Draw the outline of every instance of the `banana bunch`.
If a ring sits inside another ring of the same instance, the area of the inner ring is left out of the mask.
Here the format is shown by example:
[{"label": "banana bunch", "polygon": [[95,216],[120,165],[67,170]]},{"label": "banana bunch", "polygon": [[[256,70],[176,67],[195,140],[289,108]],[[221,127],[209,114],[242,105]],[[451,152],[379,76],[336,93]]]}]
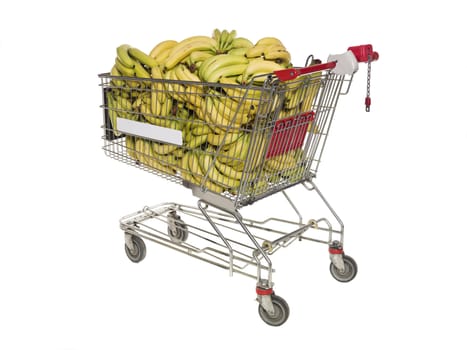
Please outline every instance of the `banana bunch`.
[{"label": "banana bunch", "polygon": [[252,59],[257,58],[261,58],[265,60],[275,62],[283,68],[285,68],[289,66],[291,62],[291,55],[283,44],[280,40],[274,37],[265,37],[258,40],[255,45],[249,48],[245,53],[246,57]]},{"label": "banana bunch", "polygon": [[213,30],[212,38],[215,40],[217,44],[217,48],[216,52],[217,54],[221,54],[225,53],[229,51],[233,48],[233,42],[237,34],[235,30],[230,31],[230,32],[226,30],[225,29],[221,31],[221,30],[217,28]]},{"label": "banana bunch", "polygon": [[[292,82],[284,83],[284,92],[265,95],[264,84],[272,72],[291,66],[291,56],[281,41],[274,37],[263,37],[255,43],[244,37],[237,37],[237,31],[215,29],[211,36],[200,35],[192,36],[180,41],[169,39],[157,43],[148,54],[127,44],[118,46],[114,65],[111,70],[110,88],[106,92],[108,114],[116,136],[122,136],[115,128],[117,117],[134,120],[181,131],[183,144],[179,146],[123,134],[128,156],[141,164],[164,173],[173,175],[214,192],[247,195],[261,194],[277,184],[299,181],[305,174],[306,158],[300,148],[265,160],[268,143],[266,122],[275,116],[288,117],[312,109],[320,86],[320,73],[299,77]],[[266,124],[258,124],[258,119]]]}]

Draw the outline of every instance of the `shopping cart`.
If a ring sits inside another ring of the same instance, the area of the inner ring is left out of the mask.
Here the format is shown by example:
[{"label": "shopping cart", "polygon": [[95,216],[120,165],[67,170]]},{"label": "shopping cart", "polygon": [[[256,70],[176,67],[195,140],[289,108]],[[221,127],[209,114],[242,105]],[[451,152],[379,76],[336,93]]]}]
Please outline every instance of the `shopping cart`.
[{"label": "shopping cart", "polygon": [[[343,251],[344,225],[314,182],[339,97],[348,93],[358,62],[368,62],[368,88],[365,103],[368,112],[370,106],[369,85],[370,64],[379,57],[370,44],[349,48],[345,54],[331,55],[324,64],[310,56],[303,68],[290,68],[255,77],[249,84],[235,84],[230,82],[212,83],[173,79],[159,79],[112,76],[108,73],[99,75],[103,94],[104,133],[103,138],[105,155],[187,187],[197,199],[197,207],[169,202],[145,208],[120,219],[120,226],[124,233],[126,254],[131,261],[140,262],[146,255],[145,239],[165,246],[228,270],[231,276],[236,273],[255,278],[259,314],[263,321],[272,326],[282,325],[289,317],[289,307],[285,300],[274,293],[272,277],[274,271],[270,256],[295,241],[306,240],[328,244],[331,275],[340,282],[350,282],[357,273],[357,263]],[[263,220],[246,219],[240,213],[240,209],[280,192],[298,217],[293,219],[272,217]],[[308,192],[316,193],[331,217],[305,220],[287,191],[298,184]]]}]

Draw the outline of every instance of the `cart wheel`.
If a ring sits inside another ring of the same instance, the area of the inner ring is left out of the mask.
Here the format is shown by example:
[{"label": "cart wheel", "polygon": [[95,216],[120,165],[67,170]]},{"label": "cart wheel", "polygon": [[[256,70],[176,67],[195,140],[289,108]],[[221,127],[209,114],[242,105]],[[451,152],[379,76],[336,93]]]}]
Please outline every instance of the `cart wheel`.
[{"label": "cart wheel", "polygon": [[343,272],[339,271],[331,262],[330,266],[330,270],[331,274],[337,281],[342,282],[349,282],[354,279],[356,275],[358,270],[357,265],[354,259],[349,256],[345,255],[343,256],[344,266],[345,267]]},{"label": "cart wheel", "polygon": [[134,246],[133,253],[130,248],[125,244],[125,251],[128,257],[132,262],[137,263],[141,261],[145,258],[146,254],[146,246],[144,242],[140,237],[134,235],[133,234],[131,238]]},{"label": "cart wheel", "polygon": [[174,227],[168,227],[168,234],[171,239],[177,242],[183,242],[187,240],[188,235],[188,231],[187,227],[185,223],[179,219],[175,222]]},{"label": "cart wheel", "polygon": [[260,304],[258,310],[260,316],[263,321],[267,324],[273,326],[279,326],[283,324],[287,321],[290,312],[289,307],[286,301],[282,298],[272,293],[271,297],[274,309],[274,315],[270,315]]}]

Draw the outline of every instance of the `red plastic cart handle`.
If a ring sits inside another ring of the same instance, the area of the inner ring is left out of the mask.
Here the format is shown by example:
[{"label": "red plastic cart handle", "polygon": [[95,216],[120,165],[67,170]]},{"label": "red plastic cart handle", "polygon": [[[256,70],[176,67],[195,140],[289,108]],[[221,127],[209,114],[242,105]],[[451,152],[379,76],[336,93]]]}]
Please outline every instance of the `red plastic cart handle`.
[{"label": "red plastic cart handle", "polygon": [[378,60],[379,56],[378,52],[373,51],[372,44],[367,44],[369,45],[362,45],[350,47],[349,46],[348,51],[352,51],[352,52],[355,56],[358,62],[368,62],[368,58],[370,57],[371,61],[375,61]]},{"label": "red plastic cart handle", "polygon": [[307,74],[327,69],[331,69],[336,66],[336,62],[330,62],[326,63],[318,64],[307,67],[301,68],[289,68],[281,70],[275,71],[274,72],[278,79],[282,81],[286,81],[294,79],[300,75]]},{"label": "red plastic cart handle", "polygon": [[[294,79],[301,75],[334,68],[336,65],[335,61],[325,63],[313,65],[308,67],[300,68],[291,68],[275,71],[274,72],[278,79],[282,81],[286,81]],[[373,61],[378,60],[379,56],[377,52],[373,51],[372,45],[368,44],[366,45],[362,45],[349,47],[348,50],[352,52],[355,56],[358,62],[368,62],[369,58]]]}]

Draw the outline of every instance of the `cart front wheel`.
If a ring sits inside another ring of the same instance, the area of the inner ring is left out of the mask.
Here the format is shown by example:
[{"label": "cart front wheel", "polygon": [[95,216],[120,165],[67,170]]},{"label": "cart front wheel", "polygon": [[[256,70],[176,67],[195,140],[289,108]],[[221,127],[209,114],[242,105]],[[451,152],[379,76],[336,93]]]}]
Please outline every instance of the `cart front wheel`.
[{"label": "cart front wheel", "polygon": [[267,324],[273,326],[279,326],[283,324],[287,321],[290,312],[289,307],[286,301],[282,298],[274,294],[271,295],[272,302],[274,309],[274,314],[270,315],[260,304],[258,310],[261,319]]},{"label": "cart front wheel", "polygon": [[358,270],[357,265],[354,259],[349,256],[345,255],[343,257],[344,267],[344,271],[340,271],[339,269],[335,267],[335,265],[331,263],[330,266],[330,270],[331,274],[337,281],[342,282],[349,282],[354,279],[356,275]]},{"label": "cart front wheel", "polygon": [[132,262],[137,263],[141,261],[145,258],[146,254],[146,246],[144,242],[140,237],[132,235],[131,239],[133,244],[133,249],[131,249],[125,243],[125,251],[128,257]]}]

